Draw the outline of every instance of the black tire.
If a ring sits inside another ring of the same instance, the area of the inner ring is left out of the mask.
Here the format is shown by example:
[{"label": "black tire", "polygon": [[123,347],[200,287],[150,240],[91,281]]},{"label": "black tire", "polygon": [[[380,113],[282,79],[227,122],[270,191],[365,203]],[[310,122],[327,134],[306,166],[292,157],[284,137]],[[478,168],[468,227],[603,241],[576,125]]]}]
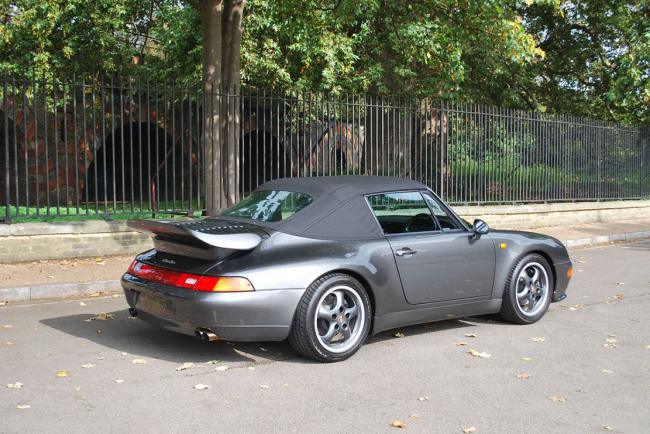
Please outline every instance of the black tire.
[{"label": "black tire", "polygon": [[[551,300],[554,287],[554,282],[553,273],[547,260],[542,256],[538,254],[528,254],[519,260],[512,269],[508,277],[503,295],[503,300],[500,312],[500,316],[505,320],[517,324],[531,324],[536,322],[543,317],[547,310]],[[545,300],[537,313],[531,316],[526,315],[520,310],[517,294],[518,277],[522,271],[532,264],[539,264],[545,269],[548,286]]]},{"label": "black tire", "polygon": [[[372,311],[369,297],[363,285],[356,279],[346,274],[340,273],[331,273],[316,280],[306,290],[297,307],[289,337],[290,344],[302,356],[321,362],[336,362],[344,360],[353,355],[364,343],[368,335],[370,328]],[[342,352],[334,352],[325,347],[320,340],[315,320],[321,299],[331,290],[339,286],[343,286],[357,294],[361,303],[360,307],[363,311],[363,321],[359,316],[353,326],[355,340],[357,342],[350,348]]]}]

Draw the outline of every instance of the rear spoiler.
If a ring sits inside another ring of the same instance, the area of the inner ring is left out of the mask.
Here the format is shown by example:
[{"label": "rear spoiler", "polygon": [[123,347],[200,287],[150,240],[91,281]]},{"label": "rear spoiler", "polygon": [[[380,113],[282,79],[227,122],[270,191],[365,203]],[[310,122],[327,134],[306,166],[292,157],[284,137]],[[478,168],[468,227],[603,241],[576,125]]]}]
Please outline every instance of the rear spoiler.
[{"label": "rear spoiler", "polygon": [[265,233],[258,228],[251,225],[241,224],[235,222],[223,221],[212,219],[163,221],[143,220],[127,220],[127,226],[139,232],[148,233],[156,238],[175,239],[192,243],[200,242],[208,246],[224,249],[244,251],[253,249],[260,244]]}]

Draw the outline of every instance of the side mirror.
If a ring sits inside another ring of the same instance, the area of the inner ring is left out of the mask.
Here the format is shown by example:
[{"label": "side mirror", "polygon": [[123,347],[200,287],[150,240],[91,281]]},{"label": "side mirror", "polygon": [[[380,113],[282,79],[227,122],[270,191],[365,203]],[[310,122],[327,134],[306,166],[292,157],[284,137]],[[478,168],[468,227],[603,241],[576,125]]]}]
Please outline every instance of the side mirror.
[{"label": "side mirror", "polygon": [[489,231],[489,227],[487,223],[482,220],[478,219],[475,219],[472,226],[472,229],[475,235],[478,236],[487,234]]}]

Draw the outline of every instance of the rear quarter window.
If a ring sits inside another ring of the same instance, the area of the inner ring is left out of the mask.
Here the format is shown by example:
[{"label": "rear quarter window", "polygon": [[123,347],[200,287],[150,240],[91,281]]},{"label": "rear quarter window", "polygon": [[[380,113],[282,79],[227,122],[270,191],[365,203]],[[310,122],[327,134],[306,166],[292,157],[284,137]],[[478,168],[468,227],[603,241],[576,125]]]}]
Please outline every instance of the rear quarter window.
[{"label": "rear quarter window", "polygon": [[313,200],[312,196],[303,193],[286,191],[270,190],[263,190],[254,192],[234,206],[224,211],[220,216],[243,218],[267,222],[277,222],[285,220],[289,218],[310,204]]}]

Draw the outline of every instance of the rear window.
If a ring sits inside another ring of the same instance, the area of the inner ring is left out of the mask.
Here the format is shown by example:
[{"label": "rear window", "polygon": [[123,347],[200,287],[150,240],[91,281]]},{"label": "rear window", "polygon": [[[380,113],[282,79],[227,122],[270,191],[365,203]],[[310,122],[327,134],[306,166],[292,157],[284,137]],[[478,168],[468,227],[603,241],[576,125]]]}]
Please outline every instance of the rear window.
[{"label": "rear window", "polygon": [[270,190],[266,191],[263,190],[254,192],[234,206],[224,211],[221,216],[237,217],[267,222],[278,222],[286,219],[292,216],[311,203],[313,199],[310,195],[296,192]]}]

